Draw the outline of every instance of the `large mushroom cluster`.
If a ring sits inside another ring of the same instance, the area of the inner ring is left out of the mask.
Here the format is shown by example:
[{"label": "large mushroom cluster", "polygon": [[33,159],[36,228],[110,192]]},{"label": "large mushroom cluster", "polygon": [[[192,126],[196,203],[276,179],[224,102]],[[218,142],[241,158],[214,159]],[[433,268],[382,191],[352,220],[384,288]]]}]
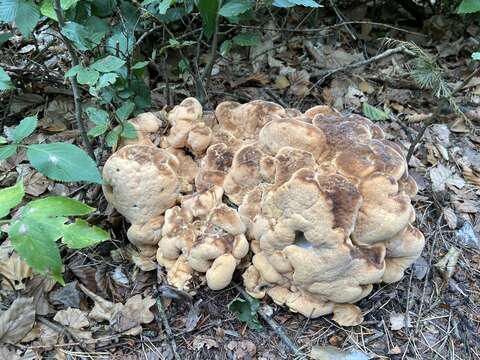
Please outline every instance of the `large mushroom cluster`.
[{"label": "large mushroom cluster", "polygon": [[160,135],[161,117],[154,113],[144,113],[131,120],[138,133],[137,139],[126,142],[107,160],[103,171],[105,197],[131,224],[127,236],[145,255],[156,255],[157,262],[167,269],[167,280],[172,286],[189,291],[194,274],[204,274],[209,288],[216,290],[224,288],[231,282],[235,269],[242,269],[244,286],[251,296],[261,298],[267,295],[275,302],[311,318],[334,312],[335,320],[348,326],[362,321],[361,311],[352,304],[369,294],[374,283],[399,281],[406,269],[420,254],[424,245],[423,235],[412,224],[416,216],[411,201],[417,190],[399,146],[387,140],[381,128],[362,116],[356,115],[345,116],[326,106],[315,106],[304,113],[269,102],[256,100],[245,104],[225,102],[218,105],[214,113],[203,113],[201,104],[195,98],[188,98],[167,114],[168,127],[164,135]]}]

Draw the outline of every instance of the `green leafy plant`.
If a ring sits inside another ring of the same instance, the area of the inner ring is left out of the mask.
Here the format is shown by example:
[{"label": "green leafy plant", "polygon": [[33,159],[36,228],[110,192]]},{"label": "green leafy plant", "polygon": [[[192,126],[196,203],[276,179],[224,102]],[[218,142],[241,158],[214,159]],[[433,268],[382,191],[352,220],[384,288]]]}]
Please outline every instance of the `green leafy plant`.
[{"label": "green leafy plant", "polygon": [[246,323],[248,327],[255,330],[260,330],[264,328],[259,322],[257,313],[260,306],[260,301],[247,295],[246,300],[239,298],[234,299],[228,306],[228,309],[242,322]]},{"label": "green leafy plant", "polygon": [[382,110],[370,105],[366,102],[362,102],[362,111],[365,116],[371,120],[376,121],[386,120],[390,118],[388,112]]},{"label": "green leafy plant", "polygon": [[13,89],[14,87],[13,85],[10,77],[3,68],[0,67],[0,92],[1,92]]},{"label": "green leafy plant", "polygon": [[109,234],[101,228],[89,225],[86,221],[75,217],[87,215],[96,209],[76,200],[64,197],[54,196],[32,201],[23,206],[13,215],[11,219],[1,220],[10,214],[11,210],[20,204],[25,195],[23,183],[20,181],[14,186],[2,189],[0,191],[0,223],[7,224],[6,232],[14,249],[35,272],[52,276],[58,283],[65,284],[62,276],[63,266],[60,251],[57,244],[58,239],[67,247],[73,249],[81,249],[95,245],[110,238]]},{"label": "green leafy plant", "polygon": [[480,0],[463,0],[460,4],[457,10],[457,13],[462,14],[466,14],[478,12],[480,11]]},{"label": "green leafy plant", "polygon": [[102,180],[101,176],[94,161],[80,148],[72,144],[59,142],[44,144],[37,144],[23,145],[21,142],[33,133],[37,126],[37,116],[31,116],[23,119],[18,126],[11,128],[6,137],[0,137],[0,160],[6,159],[16,154],[17,150],[22,147],[27,148],[27,157],[33,167],[39,172],[53,180],[73,182],[76,181],[86,181],[101,184]]}]

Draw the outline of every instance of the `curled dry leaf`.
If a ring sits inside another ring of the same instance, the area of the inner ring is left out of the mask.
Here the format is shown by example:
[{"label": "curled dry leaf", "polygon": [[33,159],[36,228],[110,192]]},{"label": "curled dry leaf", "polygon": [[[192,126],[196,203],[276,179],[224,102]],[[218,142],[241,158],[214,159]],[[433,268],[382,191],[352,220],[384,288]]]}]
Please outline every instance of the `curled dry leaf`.
[{"label": "curled dry leaf", "polygon": [[448,251],[448,253],[438,261],[435,265],[442,274],[442,275],[445,280],[449,279],[452,275],[454,271],[460,255],[460,250],[459,250],[455,247],[452,246]]},{"label": "curled dry leaf", "polygon": [[149,309],[155,304],[156,300],[149,296],[148,296],[143,299],[141,295],[136,295],[127,300],[127,301],[123,307],[118,311],[113,321],[115,330],[122,332],[131,329],[140,325],[149,323],[154,320],[154,314]]},{"label": "curled dry leaf", "polygon": [[316,360],[367,360],[372,358],[359,350],[351,350],[347,352],[332,346],[313,346],[310,354],[310,358]]},{"label": "curled dry leaf", "polygon": [[49,295],[49,299],[52,304],[57,305],[62,305],[66,307],[80,308],[80,293],[77,288],[77,280],[66,284],[65,286],[61,287],[56,290],[52,291]]},{"label": "curled dry leaf", "polygon": [[[25,288],[24,280],[32,276],[32,269],[15,253],[13,253],[5,260],[0,261],[0,274],[4,277],[8,279],[14,284],[15,288],[14,290],[21,290]],[[11,290],[11,286],[7,280],[3,278],[1,284],[1,288]]]},{"label": "curled dry leaf", "polygon": [[457,227],[457,217],[453,209],[449,207],[445,207],[443,210],[443,214],[446,222],[449,228],[453,230],[454,229]]},{"label": "curled dry leaf", "polygon": [[361,324],[363,321],[363,316],[359,307],[349,304],[336,304],[333,311],[334,315],[332,319],[341,326],[355,326]]},{"label": "curled dry leaf", "polygon": [[22,297],[15,300],[8,309],[0,315],[0,343],[10,343],[15,344],[21,340],[32,328],[35,321],[35,310],[33,302],[33,298],[26,298]]},{"label": "curled dry leaf", "polygon": [[252,359],[254,355],[255,355],[257,350],[255,344],[249,340],[238,341],[232,340],[227,345],[227,349],[231,350],[234,354],[234,358],[240,360],[245,359]]},{"label": "curled dry leaf", "polygon": [[219,348],[219,345],[217,341],[212,337],[204,335],[199,335],[195,337],[193,341],[193,348],[198,351],[205,347],[207,349],[215,348]]},{"label": "curled dry leaf", "polygon": [[70,308],[60,311],[55,315],[54,320],[65,326],[67,326],[73,329],[81,329],[90,325],[90,324],[85,313],[79,309]]},{"label": "curled dry leaf", "polygon": [[79,284],[80,289],[89,297],[94,301],[94,307],[91,311],[88,316],[93,319],[97,321],[111,321],[114,316],[123,306],[123,304],[110,302],[97,295],[81,284]]},{"label": "curled dry leaf", "polygon": [[[405,327],[406,321],[406,315],[402,313],[396,313],[394,312],[390,314],[390,326],[391,330],[400,330]],[[410,327],[410,319],[407,319],[408,323],[407,324],[408,327]]]}]

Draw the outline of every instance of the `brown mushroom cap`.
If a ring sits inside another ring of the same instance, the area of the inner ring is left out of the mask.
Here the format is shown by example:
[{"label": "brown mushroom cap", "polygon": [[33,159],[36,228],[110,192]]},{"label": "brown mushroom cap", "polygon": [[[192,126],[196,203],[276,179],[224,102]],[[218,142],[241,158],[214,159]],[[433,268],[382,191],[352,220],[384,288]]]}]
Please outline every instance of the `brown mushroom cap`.
[{"label": "brown mushroom cap", "polygon": [[[408,172],[403,148],[385,139],[384,130],[366,118],[356,114],[345,116],[324,105],[315,106],[304,113],[264,101],[255,101],[245,104],[226,102],[219,104],[214,114],[204,114],[198,100],[188,98],[166,115],[171,127],[160,141],[162,149],[156,149],[148,135],[121,149],[108,160],[104,169],[106,197],[132,224],[128,232],[129,240],[149,252],[158,241],[157,262],[166,268],[168,283],[184,290],[191,290],[193,274],[202,273],[209,287],[216,290],[228,287],[236,267],[246,265],[243,280],[247,292],[258,299],[268,295],[277,303],[312,318],[332,313],[334,321],[343,326],[358,325],[363,319],[360,309],[352,304],[369,295],[375,283],[399,281],[406,269],[420,254],[424,245],[423,235],[411,225],[416,218],[410,199],[418,192],[415,182]],[[134,126],[149,135],[158,131],[158,119],[147,112],[132,120]],[[254,253],[250,262],[244,265],[249,249]]]}]

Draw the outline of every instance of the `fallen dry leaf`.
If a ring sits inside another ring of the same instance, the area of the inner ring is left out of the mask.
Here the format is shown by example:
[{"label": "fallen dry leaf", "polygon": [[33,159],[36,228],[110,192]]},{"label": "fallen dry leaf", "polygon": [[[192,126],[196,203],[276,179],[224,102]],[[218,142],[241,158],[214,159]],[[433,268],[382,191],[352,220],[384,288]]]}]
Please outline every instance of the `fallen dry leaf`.
[{"label": "fallen dry leaf", "polygon": [[11,283],[15,286],[15,290],[21,290],[25,288],[24,280],[32,276],[32,271],[30,267],[15,253],[11,253],[11,255],[5,260],[0,261],[0,272],[3,276],[1,284],[1,288],[4,289],[12,290],[9,282],[5,278],[9,279]]},{"label": "fallen dry leaf", "polygon": [[430,169],[430,176],[432,183],[432,190],[435,192],[442,191],[446,191],[446,185],[454,186],[460,189],[464,187],[465,183],[463,179],[459,177],[459,175],[455,173],[444,165],[440,163],[438,165]]},{"label": "fallen dry leaf", "polygon": [[11,360],[21,360],[21,357],[14,352],[15,351],[10,351],[7,347],[3,346],[1,346],[0,349],[0,359]]},{"label": "fallen dry leaf", "polygon": [[67,326],[73,329],[81,329],[90,325],[85,313],[79,309],[69,308],[64,310],[58,311],[54,317],[54,320],[65,326]]},{"label": "fallen dry leaf", "polygon": [[77,281],[75,281],[66,284],[66,285],[55,290],[49,293],[49,299],[52,304],[57,305],[62,305],[66,307],[80,308],[80,299],[81,301],[80,293],[77,288]]},{"label": "fallen dry leaf", "polygon": [[[396,313],[394,312],[390,314],[390,326],[391,330],[400,330],[405,327],[405,314],[401,313]],[[408,321],[407,326],[410,327],[410,319],[408,319]]]},{"label": "fallen dry leaf", "polygon": [[241,360],[246,359],[251,359],[255,355],[257,350],[255,344],[249,340],[237,341],[232,340],[228,343],[226,347],[234,353],[234,358],[237,359]]},{"label": "fallen dry leaf", "polygon": [[219,348],[219,344],[218,343],[214,338],[206,335],[199,335],[195,337],[192,345],[195,350],[200,350],[205,347],[207,349],[215,348]]},{"label": "fallen dry leaf", "polygon": [[7,310],[0,314],[0,342],[16,344],[32,329],[35,321],[35,311],[33,302],[33,298],[27,298],[23,297],[15,300]]},{"label": "fallen dry leaf", "polygon": [[123,304],[117,303],[113,303],[107,300],[106,300],[92,292],[87,288],[81,284],[79,284],[80,289],[89,297],[94,301],[94,307],[90,312],[88,316],[93,319],[97,321],[111,321],[115,314],[122,308],[123,308]]},{"label": "fallen dry leaf", "polygon": [[334,315],[332,319],[341,326],[355,326],[361,324],[363,321],[363,316],[360,308],[354,305],[350,304],[336,304],[334,310]]},{"label": "fallen dry leaf", "polygon": [[460,250],[453,246],[451,246],[446,255],[441,258],[435,265],[442,274],[442,275],[445,280],[449,279],[452,275],[454,271],[460,255]]},{"label": "fallen dry leaf", "polygon": [[128,299],[123,307],[116,314],[116,315],[112,321],[115,331],[122,332],[142,324],[147,324],[154,320],[154,314],[149,310],[156,302],[156,300],[149,296],[142,299],[142,296],[138,294]]},{"label": "fallen dry leaf", "polygon": [[371,359],[371,357],[358,350],[351,350],[347,352],[335,347],[327,345],[329,346],[313,346],[310,353],[310,358],[316,360],[366,360]]},{"label": "fallen dry leaf", "polygon": [[453,209],[449,207],[445,207],[443,210],[443,214],[446,222],[449,228],[453,230],[454,229],[458,226],[457,225],[458,220],[456,215]]},{"label": "fallen dry leaf", "polygon": [[139,253],[132,253],[131,258],[134,264],[141,269],[141,270],[146,272],[151,271],[157,269],[157,263],[152,260],[151,258],[146,256]]},{"label": "fallen dry leaf", "polygon": [[42,275],[35,274],[33,277],[26,282],[25,289],[23,295],[34,298],[35,311],[37,315],[46,315],[54,311],[48,302],[46,296],[48,292],[52,290],[56,283],[53,279]]}]

